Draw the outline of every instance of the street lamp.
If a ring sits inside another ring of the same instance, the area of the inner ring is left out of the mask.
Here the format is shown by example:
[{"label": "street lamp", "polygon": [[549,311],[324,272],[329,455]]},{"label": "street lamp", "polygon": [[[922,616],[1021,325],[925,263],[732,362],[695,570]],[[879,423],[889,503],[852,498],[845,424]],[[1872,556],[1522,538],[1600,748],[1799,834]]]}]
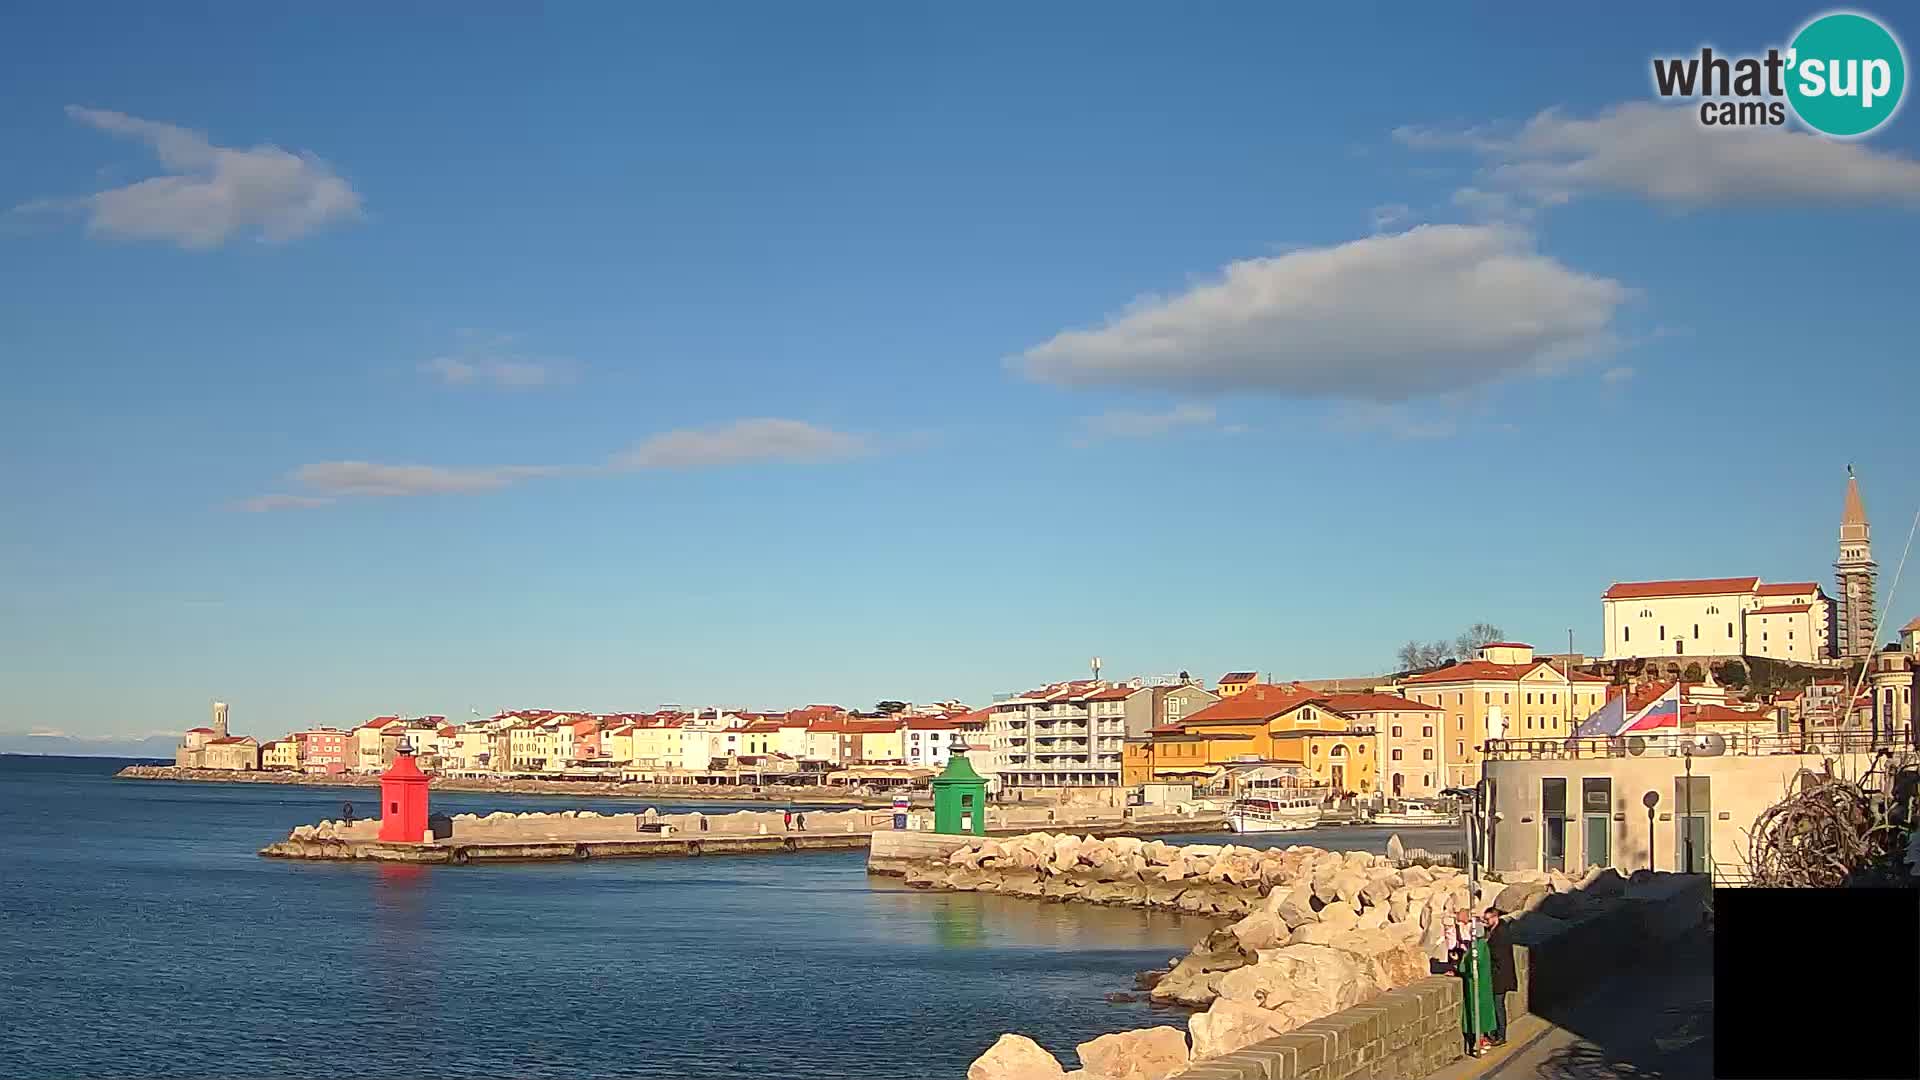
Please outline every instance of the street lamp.
[{"label": "street lamp", "polygon": [[1653,871],[1655,864],[1655,809],[1659,802],[1660,797],[1658,791],[1650,790],[1644,794],[1642,801],[1647,810],[1649,826],[1648,870]]}]

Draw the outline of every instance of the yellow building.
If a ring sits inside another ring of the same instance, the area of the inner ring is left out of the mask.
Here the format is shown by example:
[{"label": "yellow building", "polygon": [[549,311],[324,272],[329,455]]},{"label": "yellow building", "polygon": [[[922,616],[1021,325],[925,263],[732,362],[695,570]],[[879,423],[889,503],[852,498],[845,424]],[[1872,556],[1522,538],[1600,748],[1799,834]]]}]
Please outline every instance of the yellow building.
[{"label": "yellow building", "polygon": [[647,720],[636,724],[631,736],[633,745],[631,761],[636,767],[659,768],[677,768],[681,763],[684,747],[683,720],[675,718]]},{"label": "yellow building", "polygon": [[241,771],[257,771],[260,766],[260,747],[257,741],[250,736],[216,738],[208,742],[204,749],[204,768],[212,770]]},{"label": "yellow building", "polygon": [[1317,784],[1338,790],[1365,793],[1377,789],[1375,736],[1372,728],[1328,706],[1326,695],[1296,687],[1252,684],[1239,693],[1191,715],[1178,724],[1152,729],[1145,740],[1130,740],[1123,751],[1123,782],[1129,786],[1151,782],[1216,782],[1231,768],[1281,764],[1299,765]]},{"label": "yellow building", "polygon": [[1220,678],[1216,692],[1222,699],[1237,696],[1258,682],[1258,674],[1254,672],[1236,672],[1224,675]]},{"label": "yellow building", "polygon": [[1605,703],[1607,679],[1576,671],[1569,674],[1534,656],[1531,645],[1502,642],[1482,647],[1477,659],[1402,680],[1394,687],[1405,697],[1441,710],[1441,730],[1437,747],[1442,786],[1469,786],[1477,781],[1488,738],[1563,738]]},{"label": "yellow building", "polygon": [[614,763],[632,763],[634,753],[634,738],[635,726],[631,724],[624,724],[606,730],[602,736],[601,747],[605,757]]},{"label": "yellow building", "polygon": [[261,768],[271,770],[297,771],[300,766],[297,741],[290,739],[283,739],[270,742],[261,747],[260,756]]}]

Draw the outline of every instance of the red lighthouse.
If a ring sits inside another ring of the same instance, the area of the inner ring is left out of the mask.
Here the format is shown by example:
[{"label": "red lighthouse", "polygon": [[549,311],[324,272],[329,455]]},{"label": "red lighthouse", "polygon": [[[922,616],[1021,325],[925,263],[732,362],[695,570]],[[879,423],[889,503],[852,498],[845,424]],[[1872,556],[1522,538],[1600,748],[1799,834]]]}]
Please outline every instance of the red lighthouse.
[{"label": "red lighthouse", "polygon": [[418,768],[410,749],[404,743],[391,768],[381,778],[382,812],[378,840],[419,843],[425,840],[428,829],[428,795],[429,777]]}]

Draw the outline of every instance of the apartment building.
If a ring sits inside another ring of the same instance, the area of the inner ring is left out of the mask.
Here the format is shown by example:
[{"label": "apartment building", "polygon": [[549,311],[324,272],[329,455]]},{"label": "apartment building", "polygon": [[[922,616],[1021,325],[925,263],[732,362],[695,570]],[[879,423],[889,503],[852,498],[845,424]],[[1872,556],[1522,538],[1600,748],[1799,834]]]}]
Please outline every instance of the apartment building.
[{"label": "apartment building", "polygon": [[994,702],[986,732],[1003,788],[1097,786],[1118,785],[1121,781],[1126,719],[1126,693],[1103,681],[1082,680],[1057,683]]}]

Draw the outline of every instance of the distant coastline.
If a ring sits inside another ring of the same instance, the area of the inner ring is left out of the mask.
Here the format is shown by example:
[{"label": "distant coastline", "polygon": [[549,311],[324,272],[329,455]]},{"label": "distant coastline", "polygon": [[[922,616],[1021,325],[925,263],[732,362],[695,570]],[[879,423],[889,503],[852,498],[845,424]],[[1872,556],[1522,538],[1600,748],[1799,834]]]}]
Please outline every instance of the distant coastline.
[{"label": "distant coastline", "polygon": [[[843,790],[812,787],[767,787],[756,793],[749,788],[589,781],[449,778],[434,777],[430,785],[434,790],[524,795],[580,796],[645,799],[663,802],[832,805],[854,807],[888,807],[892,801],[859,798]],[[183,769],[170,765],[134,764],[117,771],[116,779],[153,780],[200,783],[270,784],[344,788],[378,787],[378,775],[331,775],[262,771],[240,772],[220,770]]]}]

